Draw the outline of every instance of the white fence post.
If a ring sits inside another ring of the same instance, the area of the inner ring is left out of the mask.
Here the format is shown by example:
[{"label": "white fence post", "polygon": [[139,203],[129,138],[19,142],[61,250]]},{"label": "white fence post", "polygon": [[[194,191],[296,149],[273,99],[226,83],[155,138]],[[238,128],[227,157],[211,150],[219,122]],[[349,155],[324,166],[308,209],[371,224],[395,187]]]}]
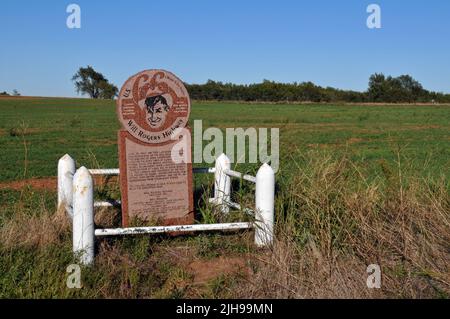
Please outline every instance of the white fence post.
[{"label": "white fence post", "polygon": [[231,169],[231,163],[229,158],[225,154],[221,154],[216,160],[215,165],[215,179],[214,196],[214,200],[215,204],[220,205],[223,213],[229,213],[229,208],[226,203],[230,201],[231,185],[231,179],[226,173],[225,175],[226,170]]},{"label": "white fence post", "polygon": [[87,265],[92,264],[94,260],[94,215],[93,178],[86,167],[81,167],[76,172],[73,179],[73,251],[75,256],[79,257],[79,260],[82,264]]},{"label": "white fence post", "polygon": [[72,192],[73,176],[75,173],[75,161],[70,155],[66,154],[58,160],[58,177],[57,184],[58,200],[57,207],[59,208],[63,204],[66,210],[70,217],[74,216],[73,215],[72,210],[72,204],[73,196]]},{"label": "white fence post", "polygon": [[267,164],[263,164],[258,171],[256,178],[255,205],[255,244],[259,247],[268,246],[273,243],[274,221],[274,204],[275,182],[274,170]]}]

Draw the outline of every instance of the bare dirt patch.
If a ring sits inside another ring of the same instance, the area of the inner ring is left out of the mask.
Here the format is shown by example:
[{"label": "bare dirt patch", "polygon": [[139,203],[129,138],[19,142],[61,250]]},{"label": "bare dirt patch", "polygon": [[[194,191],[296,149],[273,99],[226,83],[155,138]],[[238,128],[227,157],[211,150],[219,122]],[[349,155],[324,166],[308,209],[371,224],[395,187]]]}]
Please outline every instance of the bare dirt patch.
[{"label": "bare dirt patch", "polygon": [[[20,190],[24,188],[29,186],[34,189],[41,190],[55,190],[56,192],[57,186],[57,177],[45,177],[43,178],[35,178],[3,182],[0,183],[0,189],[5,189]],[[94,176],[94,181],[95,185],[105,185],[106,178],[102,176]],[[113,184],[118,182],[118,177],[114,176],[107,179],[107,184]]]},{"label": "bare dirt patch", "polygon": [[406,126],[403,128],[398,129],[401,130],[410,130],[414,131],[432,129],[439,129],[442,127],[439,125],[414,125],[412,126]]},{"label": "bare dirt patch", "polygon": [[51,189],[56,190],[56,188],[57,182],[56,177],[50,177],[46,178],[38,178],[19,180],[7,182],[0,183],[0,189],[7,189],[20,190],[24,188],[25,187],[30,186],[35,189],[46,190]]},{"label": "bare dirt patch", "polygon": [[347,140],[347,144],[352,144],[359,143],[365,140],[361,138],[357,138],[353,137]]},{"label": "bare dirt patch", "polygon": [[210,259],[200,259],[196,256],[198,252],[197,249],[189,246],[181,246],[175,247],[166,247],[161,249],[161,253],[171,259],[171,261],[184,269],[192,275],[192,283],[196,286],[201,286],[221,276],[236,275],[238,274],[246,276],[251,272],[249,265],[249,257],[236,255],[232,256],[221,256]]},{"label": "bare dirt patch", "polygon": [[193,284],[204,284],[212,280],[224,275],[233,275],[241,273],[248,274],[250,270],[246,260],[244,257],[225,257],[221,256],[210,260],[196,260],[192,262],[188,265],[188,270],[194,275]]}]

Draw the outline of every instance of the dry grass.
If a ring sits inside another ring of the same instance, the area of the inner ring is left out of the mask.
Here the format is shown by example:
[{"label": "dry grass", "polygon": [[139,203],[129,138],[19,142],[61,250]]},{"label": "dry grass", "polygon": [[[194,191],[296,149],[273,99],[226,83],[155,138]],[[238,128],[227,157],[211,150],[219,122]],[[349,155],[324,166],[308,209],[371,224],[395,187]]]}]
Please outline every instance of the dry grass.
[{"label": "dry grass", "polygon": [[48,210],[42,200],[37,208],[30,211],[25,209],[19,203],[16,207],[14,217],[7,220],[0,229],[0,240],[2,249],[8,249],[29,248],[38,249],[45,248],[52,244],[59,243],[63,234],[67,234],[70,230],[70,222],[64,210],[60,208],[56,213]]},{"label": "dry grass", "polygon": [[[279,181],[276,206],[277,218],[276,239],[271,251],[252,249],[250,233],[241,237],[217,238],[211,236],[163,239],[144,237],[104,240],[99,241],[95,268],[85,271],[82,291],[68,291],[65,285],[65,268],[70,262],[70,222],[63,211],[53,213],[42,200],[30,206],[25,192],[16,204],[10,218],[4,218],[0,230],[1,267],[8,270],[0,280],[0,296],[37,297],[169,298],[194,297],[281,298],[448,298],[450,294],[450,200],[448,183],[445,179],[417,178],[403,165],[400,156],[396,167],[383,164],[377,177],[367,178],[363,166],[344,158],[337,160],[322,153],[305,155],[298,163],[298,169],[290,173],[290,177]],[[366,284],[368,264],[379,264],[382,270],[382,289],[367,289]],[[117,215],[108,210],[99,210],[96,215],[96,224],[105,227],[118,226]],[[212,275],[206,280],[199,280],[199,269],[191,269],[203,265]],[[28,283],[23,277],[28,270],[30,278]],[[20,263],[29,260],[29,264],[28,269]],[[237,263],[224,263],[229,258]]]},{"label": "dry grass", "polygon": [[[278,219],[277,238],[272,251],[256,258],[258,271],[250,284],[242,285],[238,297],[277,298],[419,298],[448,297],[450,293],[450,205],[448,187],[444,179],[435,181],[403,176],[404,172],[399,157],[398,166],[385,170],[385,176],[368,181],[357,166],[346,158],[336,161],[324,156],[309,156],[310,160],[298,170],[278,200],[278,212],[282,212],[282,217]],[[368,264],[379,264],[382,270],[382,289],[367,289],[366,284]]]}]

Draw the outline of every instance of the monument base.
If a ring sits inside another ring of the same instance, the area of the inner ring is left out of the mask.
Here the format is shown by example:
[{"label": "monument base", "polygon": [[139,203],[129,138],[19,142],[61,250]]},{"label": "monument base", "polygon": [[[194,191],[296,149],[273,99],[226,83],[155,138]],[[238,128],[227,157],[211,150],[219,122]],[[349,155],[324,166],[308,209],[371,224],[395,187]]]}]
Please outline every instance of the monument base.
[{"label": "monument base", "polygon": [[[120,179],[120,186],[122,197],[122,223],[124,227],[143,222],[161,225],[175,225],[192,224],[194,220],[192,163],[175,163],[172,159],[171,154],[173,146],[179,141],[177,140],[155,145],[149,145],[138,140],[125,130],[119,130],[118,135]],[[191,150],[190,138],[188,142],[187,150]]]}]

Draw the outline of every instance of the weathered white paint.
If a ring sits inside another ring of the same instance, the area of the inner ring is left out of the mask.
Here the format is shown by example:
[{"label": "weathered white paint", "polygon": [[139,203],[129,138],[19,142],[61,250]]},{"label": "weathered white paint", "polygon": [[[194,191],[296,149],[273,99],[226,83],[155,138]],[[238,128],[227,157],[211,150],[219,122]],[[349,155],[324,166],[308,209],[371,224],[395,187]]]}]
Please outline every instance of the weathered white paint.
[{"label": "weathered white paint", "polygon": [[250,209],[246,208],[242,208],[240,204],[233,202],[226,202],[226,204],[230,207],[238,210],[242,210],[247,214],[253,216],[254,216],[254,211]]},{"label": "weathered white paint", "polygon": [[263,164],[258,171],[256,178],[255,203],[255,244],[260,247],[272,245],[273,241],[274,221],[274,203],[275,181],[275,177],[273,169],[267,164]]},{"label": "weathered white paint", "polygon": [[237,203],[233,202],[226,202],[227,205],[232,208],[239,210],[241,210],[241,205]]},{"label": "weathered white paint", "polygon": [[225,172],[231,168],[231,163],[229,158],[225,154],[221,154],[216,160],[215,165],[215,179],[214,198],[213,202],[218,205],[223,213],[229,213],[229,207],[225,203],[230,201],[231,187],[231,178]]},{"label": "weathered white paint", "polygon": [[254,224],[247,222],[240,222],[236,223],[207,224],[186,225],[168,226],[140,227],[119,228],[113,229],[95,229],[95,236],[105,236],[126,235],[149,234],[158,234],[172,232],[185,232],[208,231],[235,230],[252,228]]},{"label": "weathered white paint", "polygon": [[256,177],[250,175],[244,174],[241,173],[236,171],[230,170],[225,170],[225,173],[226,175],[238,178],[243,179],[250,182],[255,183],[256,183]]},{"label": "weathered white paint", "polygon": [[[120,175],[120,170],[117,168],[114,168],[110,169],[89,169],[89,171],[91,174],[92,175]],[[193,168],[193,173],[215,173],[215,168]]]},{"label": "weathered white paint", "polygon": [[229,158],[224,154],[218,157],[214,168],[193,168],[194,173],[215,173],[215,197],[209,201],[220,206],[223,212],[228,212],[230,207],[241,210],[241,205],[230,201],[231,185],[231,177],[241,178],[248,181],[256,183],[255,203],[256,213],[244,207],[244,211],[255,216],[255,223],[244,222],[230,223],[147,227],[104,229],[94,229],[94,207],[109,207],[121,205],[120,201],[110,202],[102,201],[94,202],[94,188],[92,174],[99,175],[119,175],[119,169],[104,169],[88,170],[83,166],[75,172],[75,161],[67,154],[58,161],[58,205],[65,203],[67,210],[73,219],[73,252],[79,258],[81,263],[87,265],[92,264],[94,260],[94,246],[95,236],[131,235],[140,234],[153,234],[173,232],[219,231],[255,228],[255,244],[260,247],[267,246],[273,244],[274,219],[274,204],[275,178],[273,169],[267,164],[262,165],[255,177],[231,170],[231,164]]},{"label": "weathered white paint", "polygon": [[117,200],[118,201],[100,201],[94,202],[94,207],[117,207],[121,205],[121,201]]},{"label": "weathered white paint", "polygon": [[90,174],[93,175],[119,175],[120,173],[119,169],[115,169],[116,168],[112,169],[89,169]]},{"label": "weathered white paint", "polygon": [[72,207],[73,193],[72,189],[72,185],[73,175],[75,174],[76,166],[75,161],[70,155],[66,154],[58,160],[58,175],[57,179],[58,195],[58,200],[57,205],[58,209],[63,204],[66,210],[70,217],[73,217]]},{"label": "weathered white paint", "polygon": [[94,205],[93,178],[86,167],[81,167],[76,172],[73,179],[73,252],[79,259],[82,264],[87,265],[92,264],[94,260]]}]

